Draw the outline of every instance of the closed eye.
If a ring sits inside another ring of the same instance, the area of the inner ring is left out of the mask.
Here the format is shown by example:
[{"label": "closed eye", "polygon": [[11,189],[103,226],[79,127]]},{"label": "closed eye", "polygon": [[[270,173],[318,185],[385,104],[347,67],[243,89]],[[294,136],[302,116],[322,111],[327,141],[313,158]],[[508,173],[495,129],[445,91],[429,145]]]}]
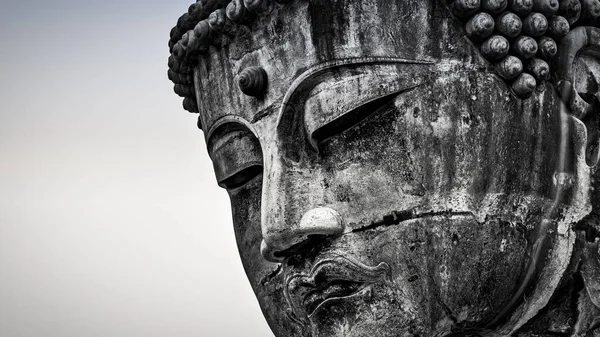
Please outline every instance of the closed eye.
[{"label": "closed eye", "polygon": [[341,67],[329,70],[313,81],[318,83],[312,87],[303,100],[304,122],[307,137],[313,148],[317,151],[319,142],[338,134],[360,123],[377,111],[393,101],[395,97],[406,91],[417,87],[428,80],[428,65],[402,64],[370,64],[366,67]]},{"label": "closed eye", "polygon": [[237,188],[242,186],[263,172],[263,166],[254,164],[239,171],[233,175],[219,182],[219,185],[229,190]]},{"label": "closed eye", "polygon": [[400,93],[398,92],[381,97],[364,104],[342,115],[330,122],[317,129],[312,133],[311,137],[314,144],[318,144],[326,139],[341,133],[348,129],[349,129],[358,124],[377,111],[391,103],[395,97]]},{"label": "closed eye", "polygon": [[262,173],[263,169],[262,158],[262,153],[259,141],[254,134],[244,127],[235,123],[229,123],[222,126],[216,131],[212,133],[208,142],[209,152],[210,153],[218,184],[225,189],[231,190],[240,187],[244,185]]}]

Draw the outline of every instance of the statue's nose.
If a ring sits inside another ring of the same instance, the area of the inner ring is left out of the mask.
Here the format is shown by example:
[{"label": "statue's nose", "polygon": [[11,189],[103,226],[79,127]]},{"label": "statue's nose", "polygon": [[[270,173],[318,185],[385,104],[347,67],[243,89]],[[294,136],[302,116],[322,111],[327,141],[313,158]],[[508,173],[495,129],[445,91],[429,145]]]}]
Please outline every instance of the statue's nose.
[{"label": "statue's nose", "polygon": [[265,259],[274,262],[278,262],[283,260],[287,256],[298,253],[299,249],[294,248],[304,246],[311,238],[316,237],[334,236],[342,234],[345,227],[344,222],[340,214],[336,211],[327,207],[316,207],[305,212],[300,220],[298,224],[291,224],[286,228],[278,232],[266,233],[261,244],[261,253]]}]

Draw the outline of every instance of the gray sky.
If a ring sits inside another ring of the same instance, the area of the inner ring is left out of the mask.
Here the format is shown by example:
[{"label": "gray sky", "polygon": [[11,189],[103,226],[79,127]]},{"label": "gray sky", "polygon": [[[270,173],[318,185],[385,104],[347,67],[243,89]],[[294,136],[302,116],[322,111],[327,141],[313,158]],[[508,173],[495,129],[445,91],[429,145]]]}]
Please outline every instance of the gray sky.
[{"label": "gray sky", "polygon": [[184,111],[167,78],[168,34],[180,14],[187,10],[191,0],[20,1],[10,0],[0,5],[0,307],[0,337],[86,337],[221,336],[272,337],[244,274],[235,244],[227,195],[216,184],[201,132],[195,128],[196,117]]}]

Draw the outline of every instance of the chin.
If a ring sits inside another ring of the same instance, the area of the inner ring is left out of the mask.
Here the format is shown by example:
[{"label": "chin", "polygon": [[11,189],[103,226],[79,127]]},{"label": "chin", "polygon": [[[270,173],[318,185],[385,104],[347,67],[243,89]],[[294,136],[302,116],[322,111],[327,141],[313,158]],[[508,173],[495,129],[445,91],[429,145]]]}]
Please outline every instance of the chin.
[{"label": "chin", "polygon": [[349,297],[331,300],[325,303],[312,314],[309,320],[310,329],[312,336],[337,337],[346,336],[350,337],[369,336],[393,337],[400,336],[419,336],[428,335],[431,330],[428,326],[428,318],[424,316],[421,311],[410,302],[404,293],[391,282],[371,285]]}]

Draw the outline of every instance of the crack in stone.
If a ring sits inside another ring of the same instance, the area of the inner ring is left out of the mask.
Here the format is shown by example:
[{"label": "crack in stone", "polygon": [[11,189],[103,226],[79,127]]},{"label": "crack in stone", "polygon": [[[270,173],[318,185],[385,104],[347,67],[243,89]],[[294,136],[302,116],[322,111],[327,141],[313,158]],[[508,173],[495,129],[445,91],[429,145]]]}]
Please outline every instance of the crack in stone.
[{"label": "crack in stone", "polygon": [[432,212],[418,213],[414,210],[406,210],[402,211],[393,211],[386,215],[384,215],[382,219],[378,220],[372,222],[368,225],[352,230],[353,233],[376,229],[376,228],[397,225],[405,221],[421,218],[439,216],[474,216],[473,212],[454,212],[450,210],[446,211]]}]

